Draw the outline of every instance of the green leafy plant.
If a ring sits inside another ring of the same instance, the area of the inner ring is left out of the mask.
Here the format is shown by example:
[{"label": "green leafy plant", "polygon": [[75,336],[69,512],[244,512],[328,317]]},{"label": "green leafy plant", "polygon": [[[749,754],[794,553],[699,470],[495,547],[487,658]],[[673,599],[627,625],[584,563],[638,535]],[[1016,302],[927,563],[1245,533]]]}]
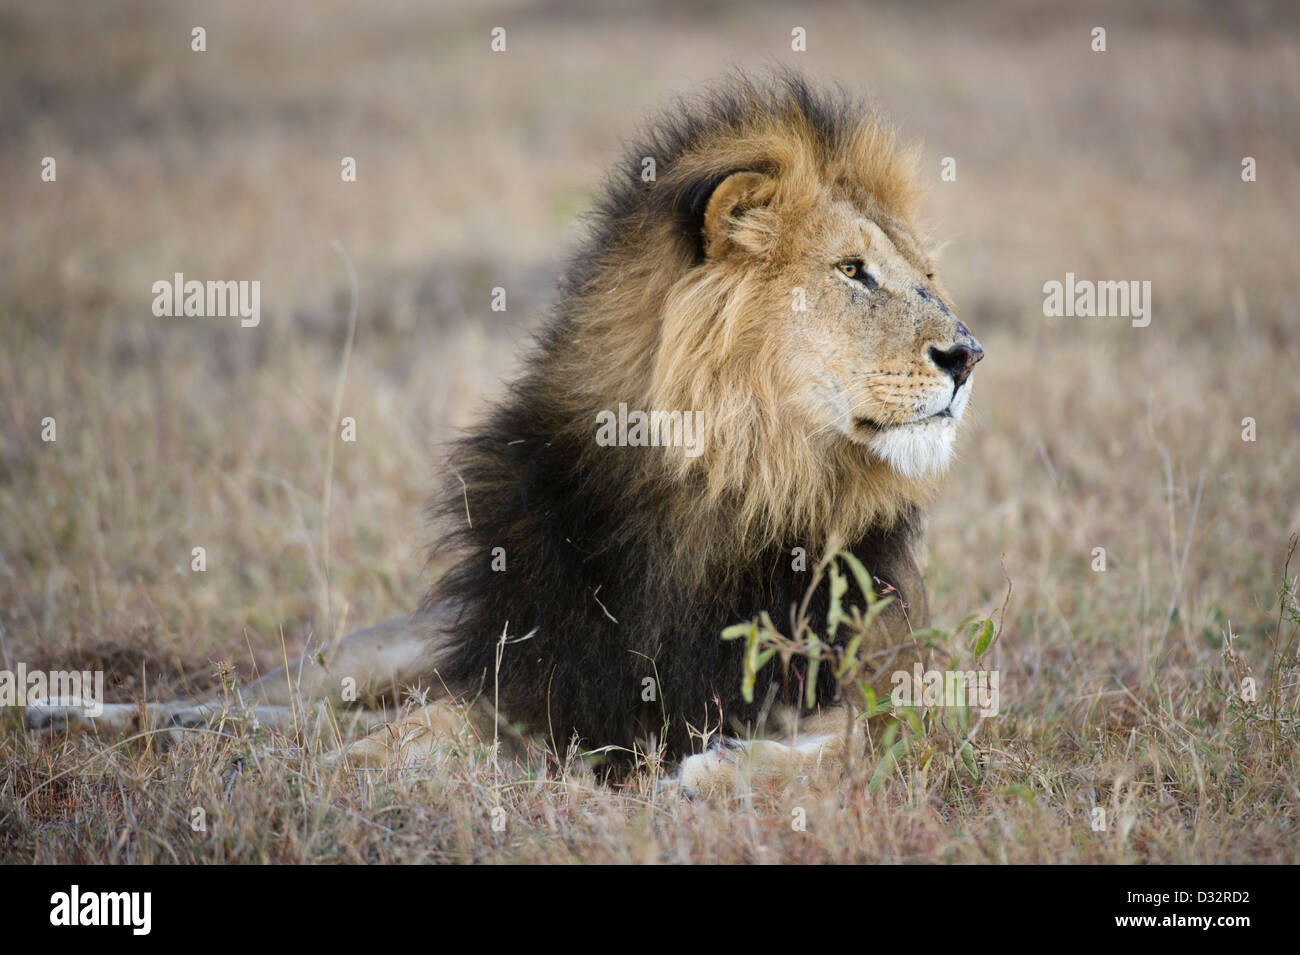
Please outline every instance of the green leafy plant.
[{"label": "green leafy plant", "polygon": [[[724,629],[722,640],[745,640],[741,692],[747,702],[754,702],[758,673],[777,660],[784,674],[791,674],[794,659],[803,658],[801,697],[804,708],[816,708],[818,678],[827,667],[833,674],[838,697],[846,706],[849,733],[857,722],[864,729],[871,763],[870,788],[877,789],[891,773],[909,764],[917,770],[919,784],[923,786],[935,756],[949,753],[952,767],[973,780],[979,778],[979,765],[973,739],[979,725],[968,707],[895,706],[891,698],[880,699],[871,684],[901,647],[891,647],[863,652],[873,644],[867,639],[878,617],[898,598],[892,595],[877,595],[872,576],[855,554],[832,547],[818,564],[803,599],[792,615],[792,634],[782,633],[766,612],[748,621]],[[935,627],[912,632],[908,646],[933,648],[951,646],[957,634],[965,634],[975,666],[994,647],[1000,631],[991,618],[971,615],[949,632]],[[829,588],[826,618],[820,630],[808,611],[814,595],[823,584]],[[949,669],[957,668],[958,656],[945,656]],[[871,721],[883,722],[883,727],[873,731]]]}]

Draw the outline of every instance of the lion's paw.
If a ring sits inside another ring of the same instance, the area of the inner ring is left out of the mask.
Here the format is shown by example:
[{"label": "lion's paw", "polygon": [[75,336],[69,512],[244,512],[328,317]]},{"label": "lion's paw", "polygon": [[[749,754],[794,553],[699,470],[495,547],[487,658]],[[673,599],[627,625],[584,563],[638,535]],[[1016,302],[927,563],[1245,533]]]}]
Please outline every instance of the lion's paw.
[{"label": "lion's paw", "polygon": [[737,776],[743,752],[742,744],[734,740],[725,739],[704,752],[684,758],[673,775],[664,781],[661,791],[666,794],[674,792],[688,798],[720,798],[732,795],[737,789]]}]

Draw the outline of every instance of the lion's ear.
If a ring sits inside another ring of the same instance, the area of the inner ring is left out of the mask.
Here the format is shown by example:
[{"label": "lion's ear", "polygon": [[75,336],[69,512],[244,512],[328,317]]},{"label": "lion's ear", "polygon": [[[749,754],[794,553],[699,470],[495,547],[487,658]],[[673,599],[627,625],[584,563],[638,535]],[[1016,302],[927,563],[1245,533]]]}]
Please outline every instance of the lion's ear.
[{"label": "lion's ear", "polygon": [[739,234],[744,214],[771,201],[776,191],[776,182],[772,177],[759,172],[745,171],[730,174],[717,185],[710,196],[704,213],[702,230],[704,253],[708,259],[723,257],[740,239],[740,245],[751,246]]}]

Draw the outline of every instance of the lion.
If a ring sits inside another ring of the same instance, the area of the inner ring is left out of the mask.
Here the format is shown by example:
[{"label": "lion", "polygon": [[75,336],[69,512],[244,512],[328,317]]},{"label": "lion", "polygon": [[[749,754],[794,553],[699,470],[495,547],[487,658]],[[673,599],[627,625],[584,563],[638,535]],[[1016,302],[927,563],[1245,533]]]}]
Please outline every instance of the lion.
[{"label": "lion", "polygon": [[[344,679],[364,688],[422,687],[424,705],[410,719],[352,743],[344,752],[352,765],[387,765],[430,750],[466,723],[456,704],[482,699],[526,736],[618,755],[658,747],[677,763],[675,778],[687,792],[729,791],[742,771],[784,779],[845,760],[853,734],[829,672],[818,675],[811,710],[788,694],[790,672],[759,671],[753,694],[742,694],[743,643],[720,639],[724,628],[762,613],[787,620],[811,581],[791,555],[841,548],[856,556],[894,600],[872,624],[871,641],[902,668],[923,654],[912,635],[929,624],[925,587],[916,556],[923,512],[950,463],[983,348],[956,315],[916,222],[920,197],[915,148],[904,147],[878,110],[838,88],[821,90],[794,73],[727,80],[657,120],[614,168],[525,371],[483,423],[450,452],[455,483],[434,508],[450,526],[435,549],[449,565],[416,613],[354,633],[241,689],[241,700],[268,721],[299,700],[338,700]],[[107,707],[95,725],[120,728],[208,719],[225,704],[212,701]],[[765,707],[792,729],[782,740],[710,736],[708,729],[756,728]],[[35,727],[82,718],[53,704],[29,714]],[[679,422],[703,424],[692,442]],[[822,586],[812,606],[823,613],[828,599]]]}]

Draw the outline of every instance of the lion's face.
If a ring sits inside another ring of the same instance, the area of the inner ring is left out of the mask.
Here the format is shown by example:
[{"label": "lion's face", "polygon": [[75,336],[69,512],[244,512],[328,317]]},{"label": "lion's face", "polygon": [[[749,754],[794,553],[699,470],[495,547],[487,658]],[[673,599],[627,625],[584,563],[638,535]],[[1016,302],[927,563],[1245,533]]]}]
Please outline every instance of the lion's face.
[{"label": "lion's face", "polygon": [[732,409],[746,391],[762,411],[758,421],[733,425],[786,433],[809,447],[825,449],[839,441],[867,448],[872,458],[906,481],[936,476],[950,462],[955,436],[971,394],[973,366],[984,356],[980,345],[955,316],[947,296],[935,279],[933,265],[909,224],[879,207],[871,197],[831,184],[808,185],[752,171],[727,176],[715,189],[705,216],[706,262],[679,287],[683,297],[672,304],[662,344],[690,343],[690,349],[671,349],[671,368],[699,380],[706,354],[710,369],[707,395],[729,394]]},{"label": "lion's face", "polygon": [[933,267],[914,236],[898,221],[875,221],[846,200],[827,202],[803,246],[806,253],[788,267],[788,281],[799,280],[806,293],[806,302],[795,301],[780,319],[789,361],[798,371],[790,381],[795,390],[791,403],[812,435],[831,434],[862,445],[904,477],[921,478],[943,471],[951,457],[954,439],[971,393],[974,365],[984,356],[980,345],[955,315],[945,293],[935,280]]},{"label": "lion's face", "polygon": [[559,373],[582,402],[582,421],[627,399],[650,409],[703,413],[704,440],[697,455],[669,446],[644,457],[646,487],[685,486],[694,513],[716,515],[715,534],[729,537],[728,547],[856,535],[914,513],[934,494],[936,476],[949,464],[982,349],[956,316],[914,225],[920,194],[912,152],[899,147],[890,126],[870,111],[814,104],[796,88],[787,97],[745,91],[722,123],[693,137],[653,186],[624,194],[609,208],[619,215],[621,243],[611,254],[600,248],[581,284],[583,310],[573,360]]}]

